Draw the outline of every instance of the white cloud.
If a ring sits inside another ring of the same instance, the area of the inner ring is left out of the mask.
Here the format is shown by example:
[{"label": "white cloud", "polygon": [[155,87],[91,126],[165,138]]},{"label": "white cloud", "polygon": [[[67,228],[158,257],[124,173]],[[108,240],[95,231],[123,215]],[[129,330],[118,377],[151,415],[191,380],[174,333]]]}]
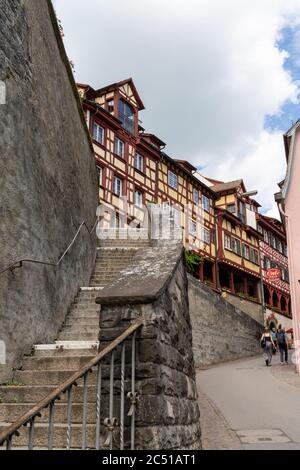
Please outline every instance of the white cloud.
[{"label": "white cloud", "polygon": [[277,189],[276,183],[284,176],[284,153],[281,134],[264,129],[265,116],[279,113],[284,103],[289,100],[296,102],[298,90],[297,85],[283,66],[287,53],[276,48],[282,27],[299,24],[300,4],[297,0],[128,0],[84,0],[56,0],[56,8],[65,28],[67,49],[71,59],[75,61],[78,81],[87,82],[97,87],[132,76],[147,108],[141,116],[147,129],[168,142],[167,150],[171,155],[189,160],[205,167],[204,173],[216,178],[227,179],[243,177],[247,185],[259,189],[259,200],[268,210],[273,204],[273,194]]}]

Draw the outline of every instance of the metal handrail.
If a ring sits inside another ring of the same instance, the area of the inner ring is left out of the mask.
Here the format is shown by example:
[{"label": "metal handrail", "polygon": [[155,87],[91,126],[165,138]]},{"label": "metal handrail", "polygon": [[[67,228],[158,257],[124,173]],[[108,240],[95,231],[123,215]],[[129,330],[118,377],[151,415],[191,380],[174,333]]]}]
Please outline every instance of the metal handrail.
[{"label": "metal handrail", "polygon": [[[135,407],[136,403],[135,380],[135,336],[138,329],[142,327],[143,323],[143,319],[138,319],[131,324],[122,334],[107,346],[85,365],[81,368],[22,416],[18,419],[7,429],[0,434],[0,447],[5,443],[8,451],[12,446],[12,440],[15,435],[19,437],[19,431],[21,427],[30,424],[29,435],[29,449],[33,449],[33,431],[35,418],[41,417],[41,411],[49,407],[49,435],[48,448],[52,450],[53,436],[54,414],[54,408],[56,400],[59,400],[62,394],[68,392],[68,418],[67,441],[67,448],[69,449],[71,445],[71,420],[72,398],[72,387],[77,385],[79,379],[84,378],[83,422],[83,427],[86,426],[87,382],[87,377],[94,367],[98,365],[98,374],[97,383],[100,384],[100,391],[98,384],[97,399],[97,419],[96,448],[99,449],[100,433],[100,413],[101,381],[101,369],[100,362],[112,352],[111,367],[112,367],[110,380],[111,384],[110,391],[110,417],[105,420],[105,424],[109,430],[109,443],[112,448],[112,434],[114,426],[113,409],[113,380],[114,352],[119,345],[123,344],[122,355],[122,390],[124,394],[125,341],[129,336],[133,335],[132,354],[132,388],[128,395],[132,403],[130,415],[134,429]],[[123,421],[121,416],[121,449],[124,445],[124,406],[123,407]],[[134,434],[131,435],[131,448],[134,448]],[[83,439],[83,449],[87,448],[85,437]],[[84,437],[86,432],[84,427],[83,433]],[[124,395],[122,402],[124,404]]]},{"label": "metal handrail", "polygon": [[91,236],[97,225],[98,219],[99,218],[97,218],[91,230],[90,231],[85,221],[82,222],[79,227],[73,239],[67,248],[60,257],[58,261],[56,263],[49,261],[45,261],[30,259],[22,259],[15,262],[11,264],[7,267],[4,269],[0,271],[0,275],[8,271],[12,272],[16,269],[22,268],[24,262],[44,265],[56,267],[58,267],[64,258],[68,253],[74,244],[82,228],[85,226]]}]

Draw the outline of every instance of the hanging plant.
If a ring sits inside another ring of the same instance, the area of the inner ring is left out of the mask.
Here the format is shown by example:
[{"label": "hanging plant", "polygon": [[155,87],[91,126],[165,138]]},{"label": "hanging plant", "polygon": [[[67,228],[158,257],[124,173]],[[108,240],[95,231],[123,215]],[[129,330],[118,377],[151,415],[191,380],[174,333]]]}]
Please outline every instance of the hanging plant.
[{"label": "hanging plant", "polygon": [[186,265],[188,273],[189,273],[194,276],[198,272],[199,266],[203,261],[203,258],[197,254],[191,251],[185,251],[185,255]]}]

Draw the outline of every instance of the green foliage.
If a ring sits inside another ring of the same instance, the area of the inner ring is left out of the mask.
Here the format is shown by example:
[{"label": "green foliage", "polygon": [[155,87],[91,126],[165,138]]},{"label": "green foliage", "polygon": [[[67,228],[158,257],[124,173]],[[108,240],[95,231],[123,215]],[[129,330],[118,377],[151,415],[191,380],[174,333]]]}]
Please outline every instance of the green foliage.
[{"label": "green foliage", "polygon": [[8,387],[17,386],[21,386],[21,384],[16,381],[13,379],[9,381],[3,384]]},{"label": "green foliage", "polygon": [[200,265],[203,261],[203,258],[197,254],[191,251],[185,251],[185,257],[187,270],[191,275],[195,276]]}]

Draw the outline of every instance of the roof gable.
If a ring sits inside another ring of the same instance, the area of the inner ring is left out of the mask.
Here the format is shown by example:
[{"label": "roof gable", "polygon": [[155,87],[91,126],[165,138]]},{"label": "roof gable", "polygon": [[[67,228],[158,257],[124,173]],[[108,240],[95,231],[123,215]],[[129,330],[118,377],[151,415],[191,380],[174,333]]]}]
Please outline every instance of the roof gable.
[{"label": "roof gable", "polygon": [[128,78],[128,79],[118,82],[109,85],[104,87],[97,90],[97,95],[101,95],[108,92],[118,90],[122,96],[136,106],[141,110],[145,109],[144,105],[138,93],[132,78]]}]

